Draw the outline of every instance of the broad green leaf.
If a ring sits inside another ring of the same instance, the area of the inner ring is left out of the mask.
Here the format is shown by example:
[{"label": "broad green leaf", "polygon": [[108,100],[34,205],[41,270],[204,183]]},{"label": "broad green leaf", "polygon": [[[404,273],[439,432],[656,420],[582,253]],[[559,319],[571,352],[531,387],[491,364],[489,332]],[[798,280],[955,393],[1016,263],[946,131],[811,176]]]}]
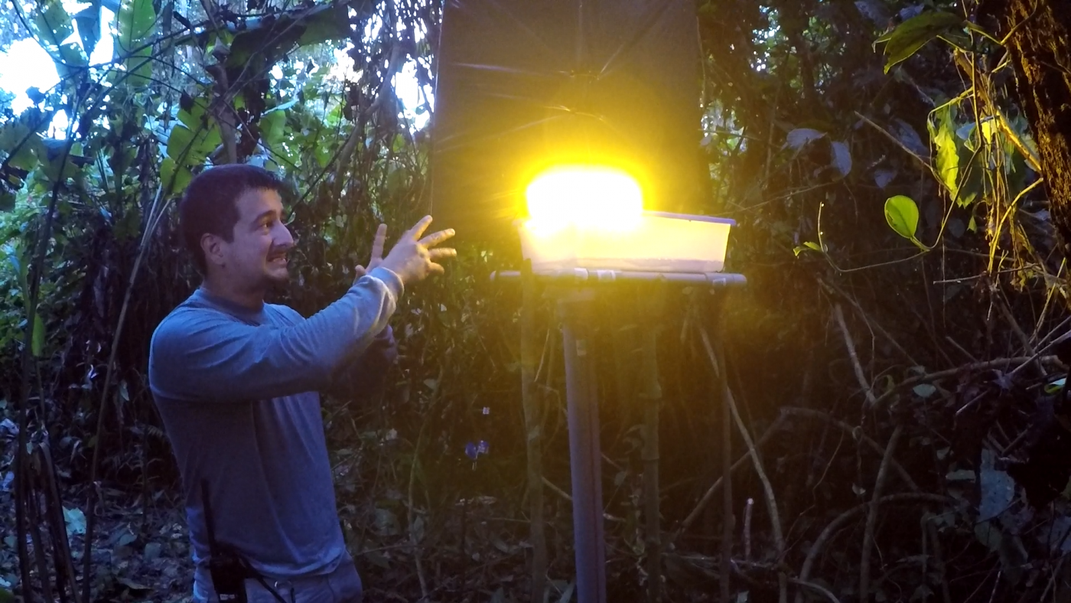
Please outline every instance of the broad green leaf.
[{"label": "broad green leaf", "polygon": [[931,138],[937,149],[936,164],[935,168],[940,179],[948,191],[953,201],[957,201],[959,196],[960,160],[957,138],[954,129],[951,107],[946,106],[936,110],[932,119],[928,122]]},{"label": "broad green leaf", "polygon": [[297,42],[298,46],[302,46],[334,40],[347,39],[352,32],[349,24],[348,11],[348,5],[341,3],[334,3],[324,10],[316,12],[307,19],[305,30]]},{"label": "broad green leaf", "polygon": [[850,151],[847,144],[841,141],[831,141],[832,157],[832,164],[838,171],[842,177],[846,177],[850,173],[852,166],[852,159]]},{"label": "broad green leaf", "polygon": [[217,126],[208,127],[202,126],[192,130],[182,125],[176,124],[169,135],[167,146],[168,157],[174,160],[177,165],[187,167],[201,164],[204,160],[221,142],[221,134]]},{"label": "broad green leaf", "polygon": [[169,135],[167,145],[167,153],[168,157],[177,162],[185,162],[185,157],[191,153],[193,145],[194,134],[192,130],[182,125],[175,125],[172,129]]},{"label": "broad green leaf", "polygon": [[282,141],[285,131],[285,127],[286,117],[284,112],[276,110],[262,115],[260,121],[260,133],[262,141],[269,147],[273,147]]},{"label": "broad green leaf", "polygon": [[59,0],[50,0],[38,4],[35,12],[34,23],[41,42],[46,45],[52,50],[57,50],[74,32],[70,17]]},{"label": "broad green leaf", "polygon": [[162,160],[160,171],[161,179],[166,188],[164,192],[168,197],[184,190],[192,179],[193,175],[189,168],[184,166],[178,167],[174,159],[169,157]]},{"label": "broad green leaf", "polygon": [[122,241],[130,240],[135,238],[140,234],[141,226],[141,213],[139,209],[135,204],[126,209],[122,217],[116,223],[114,227],[114,233],[117,240]]},{"label": "broad green leaf", "polygon": [[918,207],[912,199],[903,195],[896,195],[886,200],[884,211],[887,222],[896,233],[912,242],[924,250],[928,249],[916,238],[919,215]]},{"label": "broad green leaf", "polygon": [[809,143],[824,137],[825,133],[809,128],[798,128],[789,132],[786,137],[785,147],[791,148],[797,150]]},{"label": "broad green leaf", "polygon": [[963,27],[964,23],[962,18],[954,14],[941,11],[926,11],[903,22],[890,32],[878,38],[874,44],[885,43],[884,53],[886,57],[886,63],[884,68],[885,74],[895,65],[909,58],[923,46],[938,36]]},{"label": "broad green leaf", "polygon": [[66,42],[74,33],[73,25],[70,17],[59,0],[51,0],[38,4],[34,14],[34,26],[37,31],[42,47],[47,51],[55,63],[57,71],[62,78],[69,75],[72,69],[83,67],[88,64],[87,57],[76,44]]},{"label": "broad green leaf", "polygon": [[117,17],[116,58],[123,59],[127,71],[130,75],[126,82],[137,87],[146,84],[151,73],[152,47],[148,44],[156,22],[156,15],[152,0],[123,0]]},{"label": "broad green leaf", "polygon": [[176,118],[190,130],[196,130],[204,126],[204,120],[208,105],[208,101],[203,98],[193,98],[186,96],[179,102],[181,106]]},{"label": "broad green leaf", "polygon": [[82,44],[86,56],[91,56],[101,36],[101,26],[100,22],[101,10],[101,0],[91,0],[90,6],[75,14],[74,19],[77,23],[77,28]]},{"label": "broad green leaf", "polygon": [[14,122],[0,126],[0,151],[6,153],[10,153],[16,149],[27,138],[32,134],[32,130],[26,125],[20,122]]},{"label": "broad green leaf", "polygon": [[43,160],[40,166],[40,173],[46,177],[50,185],[57,182],[66,181],[77,176],[79,172],[79,166],[73,161],[71,156],[65,153],[61,153],[52,160],[49,160],[42,155]]}]

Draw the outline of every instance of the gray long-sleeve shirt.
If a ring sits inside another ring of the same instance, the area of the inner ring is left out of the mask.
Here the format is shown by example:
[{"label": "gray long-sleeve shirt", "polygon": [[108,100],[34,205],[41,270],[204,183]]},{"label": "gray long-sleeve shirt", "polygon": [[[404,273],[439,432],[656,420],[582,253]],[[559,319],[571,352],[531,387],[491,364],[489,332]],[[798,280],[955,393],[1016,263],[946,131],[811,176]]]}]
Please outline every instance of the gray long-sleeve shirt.
[{"label": "gray long-sleeve shirt", "polygon": [[201,491],[201,481],[207,482],[216,540],[236,547],[259,572],[283,578],[332,572],[344,554],[344,543],[338,520],[318,393],[330,387],[386,326],[404,287],[397,274],[379,267],[353,285],[342,298],[306,320],[287,306],[265,304],[257,312],[220,299],[199,290],[168,315],[153,334],[148,378],[181,474],[194,561],[200,566],[208,561],[208,542]]}]

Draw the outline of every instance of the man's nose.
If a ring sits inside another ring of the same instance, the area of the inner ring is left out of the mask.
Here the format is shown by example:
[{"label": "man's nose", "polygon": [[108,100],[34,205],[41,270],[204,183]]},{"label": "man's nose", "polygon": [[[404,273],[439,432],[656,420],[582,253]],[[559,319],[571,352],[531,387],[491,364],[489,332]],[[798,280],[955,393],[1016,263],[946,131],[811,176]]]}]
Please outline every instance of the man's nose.
[{"label": "man's nose", "polygon": [[294,245],[295,241],[289,229],[284,224],[279,224],[280,232],[277,233],[276,238],[276,247],[285,248],[289,248]]}]

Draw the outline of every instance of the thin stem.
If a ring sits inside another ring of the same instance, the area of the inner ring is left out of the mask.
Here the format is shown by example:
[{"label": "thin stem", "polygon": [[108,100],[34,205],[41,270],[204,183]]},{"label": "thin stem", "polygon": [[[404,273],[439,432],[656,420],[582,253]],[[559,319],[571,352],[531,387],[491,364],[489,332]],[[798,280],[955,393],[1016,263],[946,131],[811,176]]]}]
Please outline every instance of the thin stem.
[{"label": "thin stem", "polygon": [[[731,409],[733,418],[741,435],[747,446],[753,466],[762,483],[772,527],[774,541],[778,554],[778,563],[784,559],[785,551],[785,544],[774,491],[771,483],[763,467],[754,443],[747,429],[742,420],[727,381],[727,373],[724,369],[724,362],[721,356],[716,354],[706,331],[702,326],[697,325],[705,349],[717,375],[721,376],[724,386],[724,393],[726,402]],[[787,603],[787,576],[782,572],[778,572],[779,586],[779,603]]]},{"label": "thin stem", "polygon": [[[93,539],[96,521],[96,507],[99,493],[98,474],[100,462],[100,451],[103,446],[103,433],[107,408],[115,371],[115,362],[134,289],[135,282],[149,245],[153,229],[147,227],[142,235],[137,256],[129,278],[114,335],[112,341],[98,415],[93,453],[90,472],[90,485],[87,504],[85,546],[83,561],[83,601],[91,601],[91,567]],[[152,208],[155,209],[162,192],[162,183],[157,189]],[[154,216],[150,214],[148,224],[155,224]],[[166,211],[166,202],[159,213]]]},{"label": "thin stem", "polygon": [[[916,492],[914,493],[900,493],[886,496],[871,502],[863,503],[844,512],[828,524],[811,546],[805,558],[798,578],[803,581],[808,581],[816,560],[833,536],[846,524],[869,509],[874,503],[881,504],[912,503],[928,503],[947,504],[950,499],[946,496],[930,493]],[[799,603],[803,602],[802,593],[797,593],[795,601]]]},{"label": "thin stem", "polygon": [[866,379],[864,372],[860,363],[850,334],[847,328],[842,309],[839,303],[834,305],[834,317],[840,329],[851,359],[856,378],[864,392],[867,400],[866,407],[869,409],[874,407],[877,401],[869,384]]},{"label": "thin stem", "polygon": [[860,565],[859,599],[863,602],[867,601],[869,594],[870,560],[876,526],[880,498],[888,470],[895,448],[902,433],[902,425],[897,425],[890,438],[883,457],[873,489],[871,504],[866,523]]}]

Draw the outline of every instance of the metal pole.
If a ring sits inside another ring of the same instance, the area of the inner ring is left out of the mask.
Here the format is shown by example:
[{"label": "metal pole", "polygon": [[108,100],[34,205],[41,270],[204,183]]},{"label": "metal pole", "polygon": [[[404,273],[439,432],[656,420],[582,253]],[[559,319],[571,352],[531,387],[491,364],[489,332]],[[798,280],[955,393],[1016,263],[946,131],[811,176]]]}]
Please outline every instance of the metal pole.
[{"label": "metal pole", "polygon": [[559,299],[558,310],[562,323],[565,365],[572,488],[575,557],[577,574],[576,589],[578,603],[606,603],[605,553],[602,500],[597,386],[592,364],[593,360],[586,313],[590,306],[593,290],[571,290]]}]

